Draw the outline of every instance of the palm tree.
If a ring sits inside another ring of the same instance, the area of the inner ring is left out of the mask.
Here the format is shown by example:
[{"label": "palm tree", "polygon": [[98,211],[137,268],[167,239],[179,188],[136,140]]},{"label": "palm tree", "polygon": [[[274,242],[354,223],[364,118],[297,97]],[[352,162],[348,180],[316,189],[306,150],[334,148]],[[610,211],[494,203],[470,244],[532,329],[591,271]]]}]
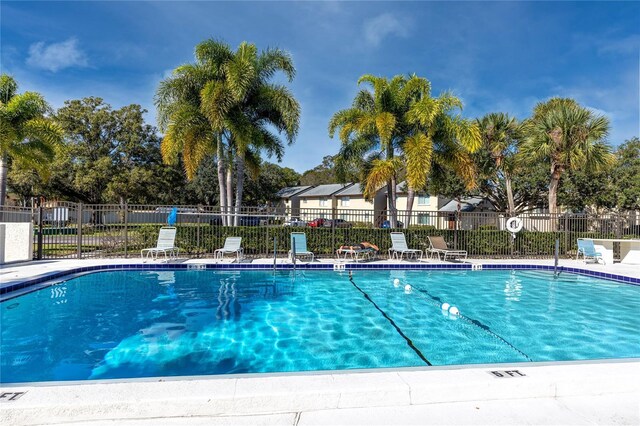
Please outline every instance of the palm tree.
[{"label": "palm tree", "polygon": [[408,185],[407,212],[407,224],[410,224],[413,205],[416,190],[425,188],[430,174],[434,166],[444,169],[450,169],[461,178],[468,190],[472,189],[476,184],[475,180],[476,168],[470,154],[477,150],[482,142],[478,125],[470,120],[462,118],[459,114],[454,114],[454,110],[462,110],[462,101],[448,91],[435,98],[430,97],[430,84],[426,91],[412,104],[408,113],[408,121],[415,126],[410,137],[408,137],[402,147],[406,165],[406,180]]},{"label": "palm tree", "polygon": [[[177,68],[172,77],[162,82],[157,94],[156,101],[160,115],[161,128],[166,128],[166,134],[162,144],[165,160],[172,161],[182,152],[188,177],[192,178],[201,161],[215,152],[217,158],[221,211],[230,212],[233,207],[236,226],[242,203],[245,166],[256,172],[259,165],[259,152],[264,151],[281,159],[284,145],[278,135],[284,133],[289,144],[293,142],[299,126],[300,106],[287,88],[268,81],[280,70],[291,82],[295,74],[293,63],[287,52],[272,48],[259,53],[254,44],[243,42],[234,53],[226,44],[213,40],[208,40],[196,46],[196,63]],[[234,164],[236,173],[235,206],[233,200],[233,174]]]},{"label": "palm tree", "polygon": [[605,141],[609,130],[609,123],[607,118],[595,114],[587,109],[582,107],[574,99],[560,98],[553,98],[548,101],[536,105],[532,117],[525,122],[526,138],[521,150],[524,156],[533,159],[542,159],[550,163],[550,178],[548,198],[551,217],[555,225],[557,210],[557,193],[560,180],[565,171],[587,168],[598,170],[614,161],[614,157]]},{"label": "palm tree", "polygon": [[390,80],[370,75],[363,75],[358,81],[358,85],[366,83],[374,90],[361,89],[356,96],[350,108],[339,111],[332,116],[329,125],[329,134],[331,138],[338,132],[342,145],[339,155],[339,163],[350,163],[356,165],[362,172],[361,178],[364,185],[364,196],[370,199],[380,187],[387,185],[388,205],[391,216],[391,226],[395,227],[397,223],[396,194],[397,177],[402,165],[401,159],[396,156],[409,133],[407,118],[407,113],[411,104],[425,88],[426,80],[413,76],[409,79],[403,76],[396,76]]},{"label": "palm tree", "polygon": [[51,111],[48,105],[40,94],[33,92],[26,92],[22,94],[17,94],[18,85],[14,78],[3,73],[0,77],[0,206],[4,205],[7,192],[7,181],[8,163],[10,159],[21,167],[35,170],[40,174],[46,176],[48,172],[48,167],[53,157],[56,144],[61,142],[63,135],[62,129],[55,123],[44,115]]},{"label": "palm tree", "polygon": [[332,138],[338,128],[342,146],[339,157],[342,161],[357,165],[363,172],[362,179],[365,185],[365,197],[371,197],[382,185],[387,184],[389,209],[394,227],[398,216],[395,205],[396,179],[399,173],[405,173],[408,189],[407,224],[409,224],[416,191],[425,188],[433,164],[439,164],[452,169],[462,176],[469,185],[473,184],[474,166],[468,153],[479,145],[480,138],[478,128],[474,123],[452,114],[453,110],[462,106],[459,99],[446,92],[436,99],[430,96],[431,87],[428,80],[412,75],[408,77],[397,76],[390,80],[366,75],[359,79],[359,84],[366,82],[372,86],[373,93],[363,88],[357,95],[351,108],[337,112],[332,118],[329,125],[329,133]]},{"label": "palm tree", "polygon": [[487,164],[485,170],[486,174],[497,179],[496,185],[500,185],[500,181],[504,181],[505,188],[507,199],[507,212],[510,217],[514,214],[516,209],[512,185],[512,176],[516,166],[517,154],[522,137],[522,126],[517,119],[503,113],[489,113],[477,121],[481,131],[483,149],[487,152],[492,164]]}]

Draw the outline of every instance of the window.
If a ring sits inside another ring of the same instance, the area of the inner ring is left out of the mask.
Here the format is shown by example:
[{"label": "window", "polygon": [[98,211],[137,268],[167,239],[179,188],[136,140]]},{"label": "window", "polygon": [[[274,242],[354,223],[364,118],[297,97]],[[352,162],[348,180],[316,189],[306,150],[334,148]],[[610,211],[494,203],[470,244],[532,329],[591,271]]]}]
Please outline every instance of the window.
[{"label": "window", "polygon": [[418,205],[422,206],[426,206],[430,205],[430,196],[428,195],[418,195]]},{"label": "window", "polygon": [[327,203],[328,199],[326,198],[321,198],[319,201],[319,206],[322,207],[326,207],[327,205]]},{"label": "window", "polygon": [[341,206],[344,207],[348,207],[350,202],[350,197],[342,197],[340,201]]},{"label": "window", "polygon": [[421,225],[429,225],[430,219],[429,215],[427,214],[418,214],[417,218],[418,220],[418,224]]}]

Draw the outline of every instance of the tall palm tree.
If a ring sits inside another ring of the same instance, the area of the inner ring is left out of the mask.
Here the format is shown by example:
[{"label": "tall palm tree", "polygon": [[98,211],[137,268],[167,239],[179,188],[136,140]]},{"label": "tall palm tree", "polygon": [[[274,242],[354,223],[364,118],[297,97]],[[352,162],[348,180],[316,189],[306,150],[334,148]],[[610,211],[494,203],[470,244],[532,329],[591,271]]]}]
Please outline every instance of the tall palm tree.
[{"label": "tall palm tree", "polygon": [[[283,132],[289,145],[293,142],[299,126],[300,108],[298,103],[286,87],[269,82],[278,71],[282,71],[290,82],[296,76],[292,60],[286,52],[278,49],[269,49],[259,53],[255,45],[243,42],[234,53],[226,44],[213,40],[208,40],[196,46],[196,63],[177,68],[172,77],[162,82],[157,94],[156,101],[160,115],[161,128],[166,128],[166,134],[162,145],[165,161],[174,160],[182,152],[188,177],[193,177],[200,162],[213,153],[217,156],[221,209],[225,212],[235,211],[235,224],[237,224],[243,193],[245,166],[255,172],[259,164],[259,152],[264,151],[281,159],[284,145],[279,136]],[[235,203],[232,183],[234,167],[236,174]]]},{"label": "tall palm tree", "polygon": [[500,185],[500,181],[504,182],[507,199],[508,213],[510,216],[514,214],[516,209],[512,185],[512,178],[514,170],[516,166],[517,154],[522,137],[522,126],[517,119],[506,114],[502,113],[490,113],[477,120],[481,132],[483,149],[484,148],[493,163],[487,167],[486,173],[497,179],[496,185]]},{"label": "tall palm tree", "polygon": [[533,112],[533,116],[525,122],[526,137],[521,149],[524,156],[534,159],[542,159],[548,161],[550,165],[550,178],[548,198],[550,213],[554,224],[558,212],[557,203],[557,195],[560,179],[566,171],[587,168],[598,170],[614,161],[614,157],[611,153],[608,145],[605,141],[609,131],[609,121],[604,116],[600,116],[581,106],[574,99],[560,98],[553,98],[548,101],[537,104]]},{"label": "tall palm tree", "polygon": [[342,144],[339,156],[339,162],[346,162],[354,164],[362,170],[361,178],[364,185],[364,196],[370,199],[380,187],[387,185],[388,207],[391,217],[391,226],[395,227],[397,223],[396,195],[397,177],[402,165],[401,158],[396,157],[404,141],[409,135],[407,113],[411,104],[425,88],[426,80],[413,76],[409,79],[403,76],[396,76],[391,79],[369,75],[364,75],[358,80],[358,84],[368,84],[372,91],[365,87],[359,91],[350,108],[335,112],[329,123],[329,134],[332,138],[337,131]]},{"label": "tall palm tree", "polygon": [[480,147],[481,139],[479,128],[477,124],[456,114],[456,110],[462,111],[462,104],[461,100],[449,92],[445,92],[436,98],[430,97],[430,85],[428,90],[421,94],[420,98],[412,104],[408,113],[408,120],[414,127],[412,135],[407,138],[403,146],[403,150],[406,166],[406,178],[408,186],[407,213],[407,224],[410,224],[413,205],[416,190],[425,188],[430,174],[434,166],[444,169],[450,169],[461,178],[467,189],[472,189],[476,182],[475,178],[476,170],[471,154]]},{"label": "tall palm tree", "polygon": [[40,93],[28,92],[17,94],[18,85],[14,78],[4,73],[0,77],[0,206],[4,205],[7,192],[7,181],[8,163],[10,159],[24,168],[32,169],[43,175],[47,175],[50,162],[54,155],[55,146],[62,141],[63,134],[62,129],[45,115],[51,110]]},{"label": "tall palm tree", "polygon": [[466,179],[469,185],[473,183],[474,168],[469,153],[479,145],[479,131],[474,123],[452,114],[453,110],[462,106],[460,100],[447,92],[436,98],[430,96],[431,85],[427,79],[414,76],[396,76],[390,80],[366,75],[360,78],[359,83],[367,83],[373,88],[373,92],[363,89],[357,95],[351,108],[336,112],[329,124],[329,133],[332,138],[338,129],[342,145],[339,157],[342,161],[354,163],[362,169],[366,197],[371,197],[382,185],[387,184],[389,208],[393,227],[398,219],[395,203],[396,179],[399,173],[405,174],[408,188],[407,224],[409,224],[416,191],[425,188],[433,163],[451,168]]}]

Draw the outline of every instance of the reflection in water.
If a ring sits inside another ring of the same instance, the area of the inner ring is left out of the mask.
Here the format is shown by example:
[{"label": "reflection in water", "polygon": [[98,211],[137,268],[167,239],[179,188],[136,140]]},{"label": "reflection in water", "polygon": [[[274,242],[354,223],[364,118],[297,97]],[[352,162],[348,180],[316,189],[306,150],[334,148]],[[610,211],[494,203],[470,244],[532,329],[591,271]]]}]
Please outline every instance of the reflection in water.
[{"label": "reflection in water", "polygon": [[508,278],[505,282],[504,292],[506,300],[515,301],[519,301],[522,294],[522,283],[521,279],[517,276],[515,271],[512,271]]}]

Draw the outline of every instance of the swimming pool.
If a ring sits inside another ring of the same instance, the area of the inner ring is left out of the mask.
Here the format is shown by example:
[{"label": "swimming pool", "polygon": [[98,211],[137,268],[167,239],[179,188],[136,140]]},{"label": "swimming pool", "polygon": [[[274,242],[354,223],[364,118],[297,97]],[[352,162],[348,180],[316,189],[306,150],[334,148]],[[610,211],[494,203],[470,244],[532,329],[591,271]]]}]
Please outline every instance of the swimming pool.
[{"label": "swimming pool", "polygon": [[[437,270],[357,270],[352,273],[327,271],[267,271],[163,270],[153,271],[118,271],[87,274],[1,303],[2,319],[0,382],[6,383],[46,381],[354,369],[365,368],[577,360],[640,357],[640,287],[565,272],[556,280],[551,272],[528,270],[451,271]],[[444,302],[458,308],[461,316],[452,315],[440,308]],[[407,284],[413,286],[410,292],[404,291]]]}]

